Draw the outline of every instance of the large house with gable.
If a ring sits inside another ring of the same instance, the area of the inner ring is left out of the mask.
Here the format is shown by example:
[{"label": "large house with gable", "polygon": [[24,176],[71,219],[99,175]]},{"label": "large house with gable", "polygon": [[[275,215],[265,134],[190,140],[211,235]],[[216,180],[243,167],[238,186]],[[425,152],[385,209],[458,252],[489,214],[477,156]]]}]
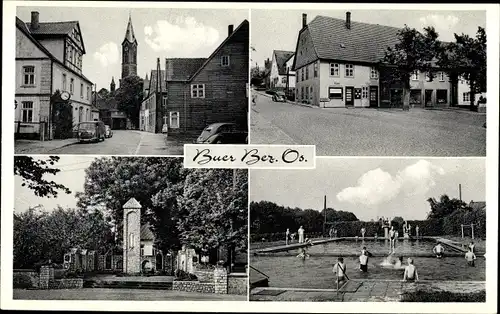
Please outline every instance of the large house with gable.
[{"label": "large house with gable", "polygon": [[[322,107],[402,107],[402,86],[394,84],[385,84],[382,78],[386,70],[379,68],[379,62],[383,59],[386,49],[395,45],[398,41],[398,33],[401,28],[351,21],[351,13],[347,11],[345,20],[323,16],[316,16],[311,22],[307,24],[307,15],[303,14],[302,28],[299,32],[295,53],[294,68],[296,72],[296,101]],[[413,107],[438,107],[448,106],[457,102],[457,89],[445,72],[436,72],[434,78],[430,79],[428,73],[420,73],[416,71],[410,79],[410,102]]]},{"label": "large house with gable", "polygon": [[141,129],[157,133],[163,130],[163,126],[167,125],[169,136],[198,136],[206,126],[213,123],[222,122],[235,123],[246,129],[248,125],[248,91],[249,69],[249,23],[246,19],[235,30],[232,24],[228,26],[228,35],[215,51],[207,58],[166,58],[165,63],[165,70],[158,69],[151,71],[148,93],[142,102],[141,111]]},{"label": "large house with gable", "polygon": [[98,118],[98,109],[92,105],[92,90],[93,84],[83,73],[83,66],[82,57],[86,53],[82,35],[78,21],[44,22],[39,22],[39,12],[31,12],[31,22],[24,22],[16,16],[16,37],[15,118],[15,131],[16,137],[25,137],[41,139],[52,139],[54,130],[51,97],[56,91],[67,92],[71,95],[69,102],[72,107],[73,127],[77,126],[79,122],[92,121]]},{"label": "large house with gable", "polygon": [[290,51],[274,50],[271,63],[270,80],[271,88],[276,90],[280,90],[295,89],[295,72],[293,71],[290,73],[291,68],[287,66],[289,60],[293,58],[294,52]]}]

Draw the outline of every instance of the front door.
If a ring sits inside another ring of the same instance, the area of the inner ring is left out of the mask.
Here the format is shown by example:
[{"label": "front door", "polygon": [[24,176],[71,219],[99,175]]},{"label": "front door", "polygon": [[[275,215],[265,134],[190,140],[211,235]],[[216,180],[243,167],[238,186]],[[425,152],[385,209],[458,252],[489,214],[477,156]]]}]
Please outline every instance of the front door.
[{"label": "front door", "polygon": [[372,107],[378,107],[378,86],[370,86],[369,95],[370,99],[369,106]]},{"label": "front door", "polygon": [[346,107],[350,107],[354,106],[354,87],[347,87],[345,88],[346,90],[345,105]]},{"label": "front door", "polygon": [[425,90],[425,95],[424,99],[425,107],[432,107],[433,103],[432,102],[432,98],[433,90]]}]

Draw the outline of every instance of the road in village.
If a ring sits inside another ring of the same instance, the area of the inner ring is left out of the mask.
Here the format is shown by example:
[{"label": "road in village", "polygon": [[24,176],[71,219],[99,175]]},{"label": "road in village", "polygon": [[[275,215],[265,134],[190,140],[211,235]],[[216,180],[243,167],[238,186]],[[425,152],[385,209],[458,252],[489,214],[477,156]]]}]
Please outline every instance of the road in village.
[{"label": "road in village", "polygon": [[400,109],[380,109],[358,108],[354,109],[338,108],[313,108],[297,104],[273,102],[267,95],[257,92],[256,106],[252,106],[250,139],[252,144],[289,144],[316,145],[316,154],[320,156],[324,155],[335,156],[486,156],[486,130],[483,126],[487,115],[463,110],[435,110],[413,109],[408,112]]},{"label": "road in village", "polygon": [[170,138],[166,137],[162,134],[157,134],[132,130],[113,130],[113,136],[104,141],[95,143],[93,142],[78,143],[60,148],[50,150],[50,154],[85,154],[108,155],[183,155],[183,144],[177,142]]}]

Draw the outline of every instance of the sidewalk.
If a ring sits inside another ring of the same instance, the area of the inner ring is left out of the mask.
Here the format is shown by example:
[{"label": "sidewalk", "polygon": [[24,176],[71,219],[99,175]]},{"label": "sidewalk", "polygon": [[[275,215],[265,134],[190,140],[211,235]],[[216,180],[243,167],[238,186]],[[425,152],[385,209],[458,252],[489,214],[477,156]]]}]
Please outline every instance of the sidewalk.
[{"label": "sidewalk", "polygon": [[[319,108],[319,107],[307,104],[297,102],[288,100],[286,100],[286,103],[290,104],[295,105],[312,108]],[[264,92],[253,90],[253,92],[259,95],[266,96],[264,97],[272,98],[272,95],[267,94]]]},{"label": "sidewalk", "polygon": [[258,109],[252,107],[252,112],[250,117],[251,121],[250,142],[252,144],[272,144],[293,145],[297,144],[293,139],[277,127],[260,115]]},{"label": "sidewalk", "polygon": [[35,140],[15,140],[14,146],[14,150],[15,154],[46,154],[50,153],[50,151],[68,146],[78,143],[78,140],[74,138],[58,140],[43,141]]}]

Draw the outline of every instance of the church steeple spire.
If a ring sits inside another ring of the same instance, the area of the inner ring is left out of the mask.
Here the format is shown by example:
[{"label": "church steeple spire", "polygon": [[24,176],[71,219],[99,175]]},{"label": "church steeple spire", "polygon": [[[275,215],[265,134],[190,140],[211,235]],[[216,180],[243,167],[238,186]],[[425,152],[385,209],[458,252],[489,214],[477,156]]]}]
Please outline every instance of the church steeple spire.
[{"label": "church steeple spire", "polygon": [[125,35],[124,41],[128,41],[128,42],[132,43],[136,42],[136,40],[134,32],[131,18],[131,14],[129,12],[129,18],[127,27]]},{"label": "church steeple spire", "polygon": [[138,44],[134,34],[131,17],[130,13],[127,28],[124,39],[122,43],[122,73],[121,77],[122,79],[128,76],[133,76],[137,75],[137,46]]},{"label": "church steeple spire", "polygon": [[113,93],[115,92],[115,89],[116,85],[114,80],[114,76],[113,75],[112,80],[110,84],[110,92]]}]

